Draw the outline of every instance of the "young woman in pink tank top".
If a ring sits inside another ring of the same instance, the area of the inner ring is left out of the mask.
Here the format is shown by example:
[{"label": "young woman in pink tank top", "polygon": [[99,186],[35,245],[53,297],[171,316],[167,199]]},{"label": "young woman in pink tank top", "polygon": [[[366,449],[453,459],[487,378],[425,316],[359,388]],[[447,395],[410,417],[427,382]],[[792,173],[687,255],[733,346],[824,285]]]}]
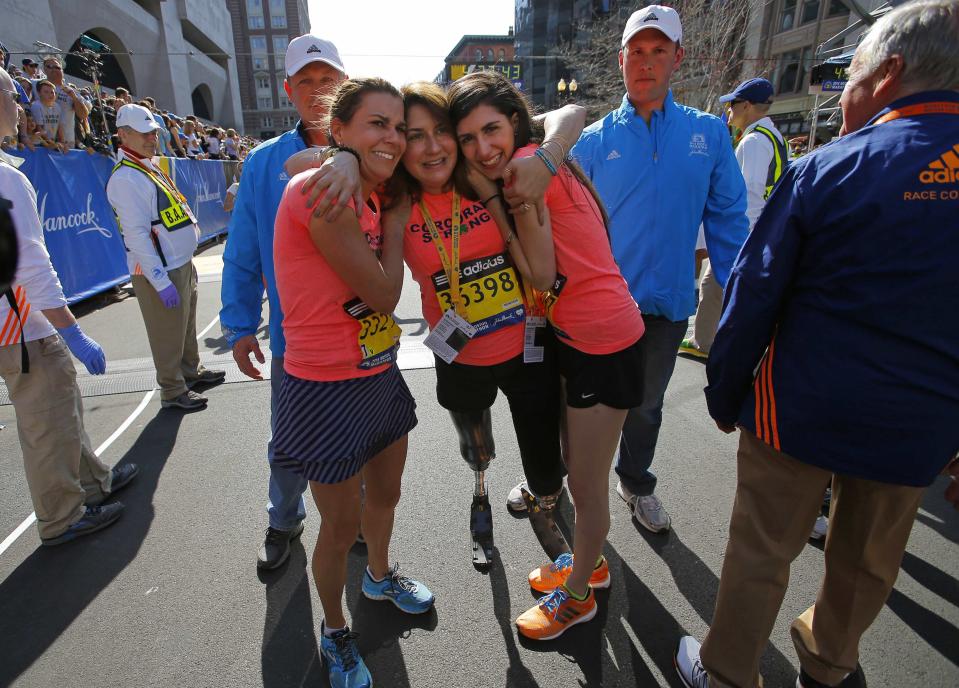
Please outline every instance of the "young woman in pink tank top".
[{"label": "young woman in pink tank top", "polygon": [[[286,338],[285,375],[278,398],[272,461],[307,478],[322,521],[311,565],[324,614],[321,648],[333,685],[369,686],[372,680],[347,625],[342,606],[348,555],[362,524],[369,559],[360,589],[367,598],[390,601],[407,613],[429,612],[434,597],[427,587],[390,568],[389,545],[407,451],[407,434],[416,424],[415,403],[395,363],[400,332],[392,316],[403,283],[402,242],[409,207],[390,217],[382,217],[375,189],[391,176],[406,147],[404,107],[400,93],[386,81],[371,78],[342,81],[330,102],[329,140],[358,159],[362,191],[361,213],[344,212],[334,221],[312,217],[299,190],[308,174],[297,175],[289,182],[278,211],[274,239],[274,260]],[[365,502],[361,504],[361,484],[365,485]]]},{"label": "young woman in pink tank top", "polygon": [[565,381],[568,485],[576,508],[573,555],[563,554],[550,564],[534,570],[528,578],[532,588],[546,594],[537,605],[517,618],[518,632],[531,639],[546,640],[559,636],[566,628],[594,617],[598,608],[591,588],[609,586],[609,570],[601,551],[609,528],[608,485],[609,473],[627,410],[642,403],[641,340],[644,329],[641,315],[612,256],[601,202],[579,170],[554,148],[531,146],[531,117],[525,97],[501,74],[481,71],[459,79],[449,88],[450,110],[461,151],[467,162],[487,178],[509,184],[507,168],[521,158],[535,156],[553,175],[543,197],[547,211],[540,217],[528,203],[512,210],[526,221],[516,223],[521,241],[526,233],[552,232],[554,282],[542,299],[547,317],[557,337],[559,371]]}]

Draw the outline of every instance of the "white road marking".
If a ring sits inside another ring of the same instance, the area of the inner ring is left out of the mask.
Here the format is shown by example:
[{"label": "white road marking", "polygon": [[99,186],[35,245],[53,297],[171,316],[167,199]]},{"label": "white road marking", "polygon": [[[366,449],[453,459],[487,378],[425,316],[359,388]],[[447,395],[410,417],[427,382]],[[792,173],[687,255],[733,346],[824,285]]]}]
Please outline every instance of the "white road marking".
[{"label": "white road marking", "polygon": [[[147,406],[157,391],[156,386],[146,393],[137,407],[123,422],[94,452],[98,457],[131,425]],[[0,543],[0,557],[36,520],[35,512],[29,515],[17,528]],[[217,315],[203,330],[197,337],[198,341],[220,320]]]}]

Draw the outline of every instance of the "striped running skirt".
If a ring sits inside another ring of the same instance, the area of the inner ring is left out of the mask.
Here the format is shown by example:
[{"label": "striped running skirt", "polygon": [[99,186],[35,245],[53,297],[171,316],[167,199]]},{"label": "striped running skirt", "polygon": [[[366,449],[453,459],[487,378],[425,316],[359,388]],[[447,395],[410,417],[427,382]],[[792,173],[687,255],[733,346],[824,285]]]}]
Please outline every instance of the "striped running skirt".
[{"label": "striped running skirt", "polygon": [[287,373],[282,381],[277,402],[272,463],[301,475],[309,480],[327,484],[342,482],[356,474],[366,462],[390,445],[400,439],[416,426],[415,402],[397,366],[393,364],[384,373],[348,380],[324,382],[301,379]]}]

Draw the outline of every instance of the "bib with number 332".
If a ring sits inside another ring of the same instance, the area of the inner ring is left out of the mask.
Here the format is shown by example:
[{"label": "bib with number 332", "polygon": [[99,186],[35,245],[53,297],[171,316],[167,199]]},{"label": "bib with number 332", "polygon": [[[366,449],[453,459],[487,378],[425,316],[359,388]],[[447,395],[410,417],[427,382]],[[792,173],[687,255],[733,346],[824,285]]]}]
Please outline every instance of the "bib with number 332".
[{"label": "bib with number 332", "polygon": [[359,322],[358,339],[358,345],[361,357],[358,367],[362,369],[370,369],[396,361],[401,333],[401,329],[394,320],[391,314],[376,313],[359,298],[355,298],[343,305],[345,311]]},{"label": "bib with number 332", "polygon": [[[505,254],[501,253],[464,262],[460,268],[459,294],[465,311],[465,320],[473,326],[477,336],[483,336],[505,326],[523,322],[525,315],[522,286],[518,279],[514,268]],[[449,280],[444,269],[432,274],[431,278],[442,312],[454,307]]]}]

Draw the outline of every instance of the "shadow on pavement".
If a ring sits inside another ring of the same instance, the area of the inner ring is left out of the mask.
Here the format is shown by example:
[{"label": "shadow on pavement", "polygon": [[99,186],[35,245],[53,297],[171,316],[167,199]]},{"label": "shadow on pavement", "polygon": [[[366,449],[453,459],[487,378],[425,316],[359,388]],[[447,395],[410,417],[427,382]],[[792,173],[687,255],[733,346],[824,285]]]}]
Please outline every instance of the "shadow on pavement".
[{"label": "shadow on pavement", "polygon": [[886,604],[889,609],[894,613],[920,637],[941,655],[959,668],[959,630],[951,623],[934,612],[932,612],[894,588]]},{"label": "shadow on pavement", "polygon": [[503,564],[499,554],[499,550],[494,547],[494,553],[493,564],[488,573],[490,583],[494,614],[500,628],[504,641],[509,664],[507,668],[506,681],[505,685],[509,688],[540,688],[538,684],[530,671],[523,663],[516,645],[514,626],[514,617],[518,615],[511,610],[509,586]]},{"label": "shadow on pavement", "polygon": [[126,507],[120,521],[105,530],[56,547],[46,548],[40,546],[0,584],[0,619],[4,620],[4,631],[0,639],[4,659],[0,664],[0,685],[9,685],[36,661],[129,564],[137,554],[154,518],[152,501],[160,476],[176,442],[182,413],[162,409],[146,426],[119,464],[135,459],[140,468],[139,476],[119,496]]},{"label": "shadow on pavement", "polygon": [[399,326],[410,325],[415,325],[417,326],[415,330],[411,330],[403,329],[403,336],[417,336],[426,333],[428,326],[426,320],[422,318],[407,318],[409,319],[396,318],[395,321]]},{"label": "shadow on pavement", "polygon": [[917,515],[917,520],[950,541],[959,544],[959,512],[951,504],[947,502],[943,495],[949,483],[949,478],[945,476],[940,476],[926,492],[921,503],[921,510]]},{"label": "shadow on pavement", "polygon": [[326,679],[319,654],[312,605],[314,593],[306,568],[309,560],[300,537],[291,544],[290,560],[279,571],[263,572],[261,578],[266,584],[266,609],[261,656],[262,679],[264,688],[285,688],[289,686],[320,686]]}]

